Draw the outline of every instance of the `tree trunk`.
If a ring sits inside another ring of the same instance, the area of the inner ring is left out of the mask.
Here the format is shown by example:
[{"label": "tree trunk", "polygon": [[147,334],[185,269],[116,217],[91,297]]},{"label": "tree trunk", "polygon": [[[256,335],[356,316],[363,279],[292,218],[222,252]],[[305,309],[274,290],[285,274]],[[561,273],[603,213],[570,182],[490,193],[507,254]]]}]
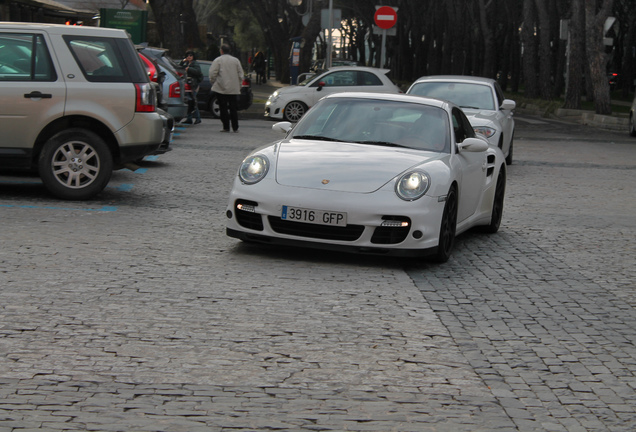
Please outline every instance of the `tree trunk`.
[{"label": "tree trunk", "polygon": [[571,15],[569,23],[568,60],[567,73],[566,92],[564,108],[573,109],[581,109],[581,100],[585,67],[585,42],[584,29],[585,13],[583,5],[583,0],[572,0],[571,9]]},{"label": "tree trunk", "polygon": [[594,94],[595,110],[597,114],[602,114],[607,115],[611,114],[611,106],[609,86],[606,74],[607,61],[607,57],[603,43],[603,30],[604,23],[611,10],[613,0],[602,0],[601,5],[597,12],[597,0],[585,0],[585,19],[586,51],[589,67],[590,77]]},{"label": "tree trunk", "polygon": [[[271,49],[274,60],[274,67],[276,78],[286,84],[290,84],[290,55],[292,44],[290,37],[301,36],[302,26],[301,17],[283,0],[272,1],[252,0],[244,0],[244,2],[256,18],[260,26],[263,30],[268,47]],[[319,9],[314,3],[314,12]]]},{"label": "tree trunk", "polygon": [[193,7],[192,0],[149,0],[149,4],[152,9],[157,25],[158,34],[163,47],[168,49],[171,56],[175,58],[180,58],[187,49],[202,49],[206,46],[201,40],[199,33],[198,26]]},{"label": "tree trunk", "polygon": [[539,96],[537,76],[538,69],[537,66],[537,44],[535,34],[534,36],[536,21],[535,17],[536,15],[534,0],[523,0],[523,20],[521,32],[521,42],[524,48],[522,61],[523,63],[523,72],[525,88],[525,95],[529,98],[535,98]]},{"label": "tree trunk", "polygon": [[[483,47],[484,51],[483,58],[483,66],[480,74],[485,77],[492,78],[496,77],[495,42],[493,32],[489,25],[489,15],[486,9],[487,7],[483,0],[478,1],[479,8],[480,26],[484,44]],[[493,2],[488,2],[490,6]]]},{"label": "tree trunk", "polygon": [[551,43],[551,32],[550,19],[547,6],[545,0],[535,0],[535,7],[537,12],[539,41],[538,57],[539,75],[539,92],[542,99],[548,100],[552,99],[552,66]]}]

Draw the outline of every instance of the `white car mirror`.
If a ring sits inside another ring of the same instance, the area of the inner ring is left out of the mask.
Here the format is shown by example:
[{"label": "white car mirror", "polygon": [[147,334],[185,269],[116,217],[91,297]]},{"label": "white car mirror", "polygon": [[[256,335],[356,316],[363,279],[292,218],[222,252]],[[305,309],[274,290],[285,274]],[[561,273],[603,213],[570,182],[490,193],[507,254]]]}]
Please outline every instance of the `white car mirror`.
[{"label": "white car mirror", "polygon": [[283,121],[285,122],[280,122],[276,123],[272,126],[272,130],[279,132],[288,133],[292,128],[292,124],[291,122]]},{"label": "white car mirror", "polygon": [[515,101],[508,99],[504,99],[503,103],[502,101],[501,109],[506,110],[513,110],[516,108],[516,104]]},{"label": "white car mirror", "polygon": [[487,150],[488,146],[487,142],[479,138],[467,138],[461,143],[459,143],[459,147],[461,151],[476,152],[482,152]]}]

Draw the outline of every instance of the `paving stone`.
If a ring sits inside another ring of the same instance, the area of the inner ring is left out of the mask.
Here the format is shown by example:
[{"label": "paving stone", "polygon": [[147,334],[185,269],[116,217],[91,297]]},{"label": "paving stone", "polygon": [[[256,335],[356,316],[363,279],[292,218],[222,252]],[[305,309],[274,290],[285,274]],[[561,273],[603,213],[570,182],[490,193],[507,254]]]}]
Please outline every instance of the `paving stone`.
[{"label": "paving stone", "polygon": [[[453,256],[446,264],[245,245],[225,235],[225,207],[230,184],[243,157],[265,139],[273,140],[270,121],[243,120],[240,134],[217,134],[218,120],[204,119],[203,124],[184,129],[173,144],[175,151],[142,164],[145,172],[116,171],[106,191],[93,201],[59,204],[37,186],[1,187],[2,244],[0,260],[0,431],[142,431],[367,430],[408,432],[629,431],[636,430],[636,313],[635,219],[636,147],[630,137],[575,131],[548,121],[538,129],[518,119],[514,164],[508,167],[508,186],[502,228],[495,236],[470,231],[459,236]],[[112,186],[133,183],[126,194]],[[103,206],[117,206],[114,212],[93,211]]]}]

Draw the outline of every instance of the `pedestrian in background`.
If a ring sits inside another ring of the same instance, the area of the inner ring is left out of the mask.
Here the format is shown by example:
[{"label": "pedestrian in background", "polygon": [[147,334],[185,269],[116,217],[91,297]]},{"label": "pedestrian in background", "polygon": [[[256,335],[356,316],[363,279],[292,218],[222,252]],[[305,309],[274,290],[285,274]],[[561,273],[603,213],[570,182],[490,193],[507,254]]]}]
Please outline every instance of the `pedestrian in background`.
[{"label": "pedestrian in background", "polygon": [[258,51],[255,55],[253,60],[254,70],[256,72],[257,80],[257,84],[266,84],[266,65],[265,56],[262,51]]},{"label": "pedestrian in background", "polygon": [[196,60],[196,53],[193,51],[187,51],[184,59],[180,62],[179,66],[185,68],[187,81],[190,88],[190,95],[188,101],[188,115],[186,119],[183,123],[186,124],[193,124],[193,114],[195,118],[194,124],[198,124],[201,123],[201,116],[198,107],[197,94],[199,86],[203,79],[203,75],[200,66]]},{"label": "pedestrian in background", "polygon": [[223,44],[220,49],[220,56],[213,61],[209,71],[209,77],[212,84],[212,90],[216,95],[219,104],[221,121],[223,125],[221,132],[230,132],[230,124],[234,132],[238,132],[238,100],[241,90],[241,86],[244,74],[240,61],[231,55],[231,50],[228,45]]}]

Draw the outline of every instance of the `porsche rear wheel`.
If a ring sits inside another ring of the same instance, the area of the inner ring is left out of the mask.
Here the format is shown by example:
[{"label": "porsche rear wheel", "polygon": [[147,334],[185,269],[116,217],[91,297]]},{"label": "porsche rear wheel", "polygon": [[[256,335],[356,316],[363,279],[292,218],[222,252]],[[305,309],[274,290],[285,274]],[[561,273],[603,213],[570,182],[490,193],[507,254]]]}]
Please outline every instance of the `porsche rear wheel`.
[{"label": "porsche rear wheel", "polygon": [[441,222],[439,240],[436,254],[434,260],[439,263],[443,263],[449,260],[455,241],[457,218],[457,212],[458,208],[457,193],[455,186],[452,186],[447,196]]},{"label": "porsche rear wheel", "polygon": [[501,222],[503,213],[506,182],[506,176],[505,172],[502,168],[498,174],[492,209],[491,221],[489,225],[483,227],[483,231],[487,233],[496,233],[499,229]]},{"label": "porsche rear wheel", "polygon": [[307,110],[307,106],[303,103],[298,101],[292,101],[285,106],[284,113],[284,120],[291,122],[297,122],[305,114]]}]

